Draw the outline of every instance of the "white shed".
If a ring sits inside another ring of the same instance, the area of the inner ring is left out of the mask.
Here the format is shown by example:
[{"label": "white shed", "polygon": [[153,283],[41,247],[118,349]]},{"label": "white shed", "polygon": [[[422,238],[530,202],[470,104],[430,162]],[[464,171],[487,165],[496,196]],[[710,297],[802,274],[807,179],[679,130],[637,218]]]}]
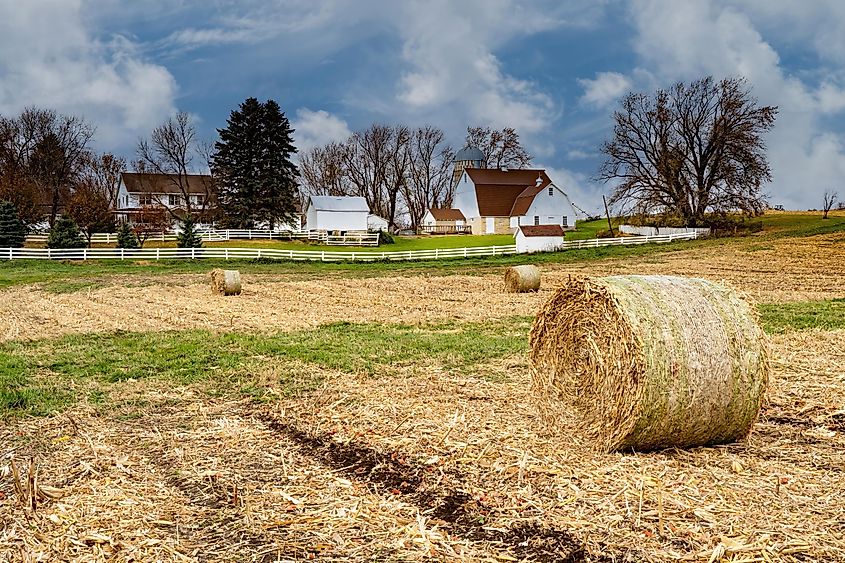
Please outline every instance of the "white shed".
[{"label": "white shed", "polygon": [[305,215],[306,219],[305,230],[346,231],[368,231],[368,217],[370,211],[365,198],[353,196],[310,196],[306,205]]},{"label": "white shed", "polygon": [[377,215],[369,214],[367,220],[368,226],[368,230],[373,231],[388,231],[389,223],[387,220]]},{"label": "white shed", "polygon": [[515,235],[516,249],[517,253],[525,253],[555,251],[561,247],[565,239],[563,227],[560,225],[522,225],[517,228]]}]

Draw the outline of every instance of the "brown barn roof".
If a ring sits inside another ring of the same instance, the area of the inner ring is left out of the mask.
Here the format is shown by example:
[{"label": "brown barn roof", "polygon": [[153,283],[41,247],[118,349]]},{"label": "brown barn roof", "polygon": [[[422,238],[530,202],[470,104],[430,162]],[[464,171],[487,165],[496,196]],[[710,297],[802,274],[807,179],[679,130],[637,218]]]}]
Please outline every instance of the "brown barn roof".
[{"label": "brown barn roof", "polygon": [[[470,168],[465,170],[476,186],[476,195],[480,216],[490,216],[507,217],[517,215],[524,215],[537,193],[548,186],[552,182],[544,170],[540,169],[523,169],[511,170]],[[519,197],[522,197],[518,209],[524,207],[525,211],[517,214],[513,213]],[[536,183],[538,177],[543,181],[539,184]]]},{"label": "brown barn roof", "polygon": [[429,210],[436,221],[450,221],[465,220],[465,217],[459,209],[447,208],[430,208]]},{"label": "brown barn roof", "polygon": [[528,225],[519,227],[525,237],[539,237],[564,236],[564,229],[559,225]]},{"label": "brown barn roof", "polygon": [[[176,175],[149,173],[122,173],[123,182],[128,192],[135,193],[180,194]],[[187,193],[192,194],[205,194],[210,190],[212,183],[211,175],[191,174],[186,176],[187,180]]]}]

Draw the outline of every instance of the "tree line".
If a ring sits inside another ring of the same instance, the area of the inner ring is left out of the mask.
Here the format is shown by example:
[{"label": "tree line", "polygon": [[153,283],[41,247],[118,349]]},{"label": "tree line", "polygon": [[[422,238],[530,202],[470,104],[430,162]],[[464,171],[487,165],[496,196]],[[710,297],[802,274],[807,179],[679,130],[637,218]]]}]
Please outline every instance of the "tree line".
[{"label": "tree line", "polygon": [[[408,219],[405,225],[414,231],[419,227],[427,210],[433,207],[450,207],[454,198],[453,167],[455,152],[441,129],[430,125],[414,128],[404,125],[375,124],[355,132],[345,141],[333,142],[310,149],[301,156],[300,167],[303,194],[309,195],[361,196],[365,198],[372,213],[387,219],[391,231],[399,226],[402,219]],[[522,145],[515,129],[508,127],[498,130],[487,127],[468,127],[464,148],[472,146],[481,149],[488,166],[522,168],[530,165],[532,158]]]}]

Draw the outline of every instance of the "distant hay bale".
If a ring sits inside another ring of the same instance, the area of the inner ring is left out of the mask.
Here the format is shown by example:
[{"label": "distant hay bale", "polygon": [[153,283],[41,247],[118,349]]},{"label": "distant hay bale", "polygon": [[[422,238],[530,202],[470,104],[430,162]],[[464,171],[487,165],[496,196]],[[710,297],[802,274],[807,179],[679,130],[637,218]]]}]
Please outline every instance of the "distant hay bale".
[{"label": "distant hay bale", "polygon": [[753,309],[734,292],[707,280],[664,276],[617,276],[591,279],[573,279],[559,288],[543,307],[534,322],[530,337],[532,382],[539,396],[541,413],[553,424],[563,407],[575,407],[583,435],[598,448],[605,451],[637,449],[643,451],[673,447],[690,447],[732,442],[747,436],[760,410],[768,378],[768,364],[763,335]]},{"label": "distant hay bale", "polygon": [[218,294],[227,296],[236,295],[240,295],[242,289],[239,271],[235,270],[231,270],[213,269],[210,274],[212,292]]},{"label": "distant hay bale", "polygon": [[521,265],[508,268],[505,273],[504,280],[506,292],[511,293],[519,293],[539,290],[540,284],[540,270],[536,266],[530,265]]}]

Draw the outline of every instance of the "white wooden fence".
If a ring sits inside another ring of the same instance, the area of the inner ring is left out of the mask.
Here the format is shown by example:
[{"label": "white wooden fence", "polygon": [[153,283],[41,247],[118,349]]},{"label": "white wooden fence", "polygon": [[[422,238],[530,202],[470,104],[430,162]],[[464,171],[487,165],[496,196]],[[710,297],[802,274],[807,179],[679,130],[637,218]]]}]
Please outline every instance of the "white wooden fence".
[{"label": "white wooden fence", "polygon": [[[222,242],[239,239],[248,240],[258,239],[281,240],[306,240],[325,243],[331,245],[378,246],[379,234],[367,232],[349,232],[344,235],[332,235],[324,231],[287,231],[221,229],[222,230],[209,229],[197,230],[198,235],[203,241],[212,242]],[[117,233],[97,233],[92,236],[91,244],[115,244],[117,240]],[[174,231],[151,234],[146,240],[162,242],[177,240],[177,235]],[[33,234],[26,237],[26,243],[46,243],[48,234]]]},{"label": "white wooden fence", "polygon": [[[516,245],[502,245],[500,246],[470,247],[443,249],[396,251],[310,251],[275,249],[211,247],[195,248],[157,248],[135,249],[104,248],[62,249],[28,248],[0,248],[0,259],[96,260],[107,259],[132,260],[191,259],[269,259],[334,262],[340,261],[421,260],[499,256],[516,254]],[[698,234],[694,232],[674,235],[666,235],[579,240],[564,242],[559,250],[592,248],[608,246],[624,246],[651,243],[664,243],[698,238]]]}]

